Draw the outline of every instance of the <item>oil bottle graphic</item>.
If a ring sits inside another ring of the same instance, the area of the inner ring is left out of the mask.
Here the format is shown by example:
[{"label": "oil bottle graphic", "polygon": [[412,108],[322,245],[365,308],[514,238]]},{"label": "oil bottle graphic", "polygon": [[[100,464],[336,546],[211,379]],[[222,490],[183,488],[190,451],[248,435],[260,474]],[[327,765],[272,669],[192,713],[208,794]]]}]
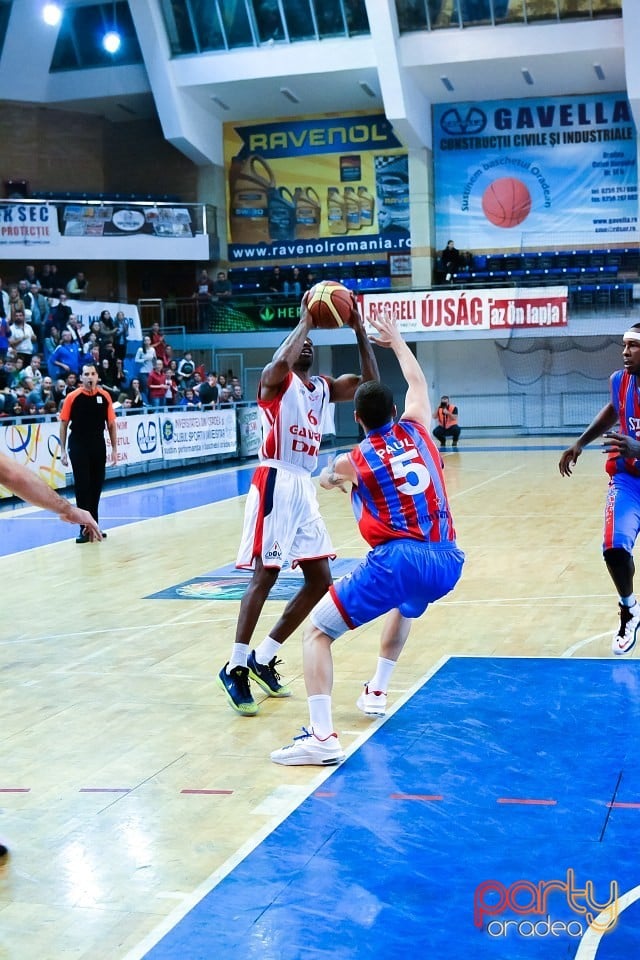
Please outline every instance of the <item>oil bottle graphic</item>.
[{"label": "oil bottle graphic", "polygon": [[373,226],[374,219],[375,201],[374,197],[370,194],[366,186],[358,186],[358,192],[359,214],[361,227],[369,227]]},{"label": "oil bottle graphic", "polygon": [[296,229],[296,205],[293,194],[286,186],[270,189],[268,203],[268,220],[269,236],[272,241],[286,241],[295,239]]},{"label": "oil bottle graphic", "polygon": [[294,192],[295,212],[295,239],[308,239],[317,238],[320,233],[321,209],[320,198],[313,187],[297,187]]},{"label": "oil bottle graphic", "polygon": [[271,169],[265,160],[257,154],[250,154],[245,156],[239,155],[232,159],[229,174],[230,200],[230,224],[231,242],[236,243],[260,243],[269,241],[269,196],[275,188],[275,178]]},{"label": "oil bottle graphic", "polygon": [[349,187],[344,188],[344,205],[347,228],[347,232],[357,231],[361,229],[360,212],[360,205],[354,187]]},{"label": "oil bottle graphic", "polygon": [[328,233],[342,235],[347,233],[347,225],[345,205],[338,187],[329,187],[327,193]]}]

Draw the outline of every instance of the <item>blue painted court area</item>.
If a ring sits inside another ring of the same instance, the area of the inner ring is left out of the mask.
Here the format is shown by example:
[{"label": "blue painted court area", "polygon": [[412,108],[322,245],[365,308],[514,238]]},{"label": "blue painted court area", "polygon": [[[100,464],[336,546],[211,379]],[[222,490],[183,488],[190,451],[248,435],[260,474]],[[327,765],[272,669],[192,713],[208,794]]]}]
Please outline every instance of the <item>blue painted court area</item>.
[{"label": "blue painted court area", "polygon": [[[587,960],[631,960],[640,950],[640,908],[633,901],[590,952],[579,954],[590,916],[640,883],[638,852],[640,836],[640,661],[451,658],[263,842],[209,892],[146,956],[151,960],[209,960],[212,956],[267,960],[355,960],[359,958],[463,960],[494,957],[503,960]],[[287,767],[282,767],[282,782],[290,782]]]}]

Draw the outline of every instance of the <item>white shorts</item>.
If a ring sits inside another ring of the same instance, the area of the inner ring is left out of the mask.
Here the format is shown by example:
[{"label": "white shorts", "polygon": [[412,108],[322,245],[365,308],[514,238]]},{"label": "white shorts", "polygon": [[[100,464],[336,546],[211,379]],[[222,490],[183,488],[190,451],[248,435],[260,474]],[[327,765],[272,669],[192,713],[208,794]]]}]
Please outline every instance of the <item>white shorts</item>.
[{"label": "white shorts", "polygon": [[256,556],[261,558],[263,566],[280,569],[287,560],[294,567],[306,560],[336,557],[331,541],[320,513],[314,484],[308,472],[263,464],[257,468],[252,479],[246,503],[242,536],[235,567],[242,569],[253,569]]}]

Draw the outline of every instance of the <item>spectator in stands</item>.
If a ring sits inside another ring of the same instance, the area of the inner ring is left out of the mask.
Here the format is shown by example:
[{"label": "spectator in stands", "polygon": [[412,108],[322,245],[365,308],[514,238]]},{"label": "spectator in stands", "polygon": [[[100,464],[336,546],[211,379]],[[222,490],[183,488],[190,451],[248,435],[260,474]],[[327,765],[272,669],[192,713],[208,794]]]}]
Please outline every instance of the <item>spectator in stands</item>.
[{"label": "spectator in stands", "polygon": [[230,400],[235,403],[243,402],[244,401],[242,389],[240,383],[233,385],[231,393]]},{"label": "spectator in stands", "polygon": [[48,336],[49,329],[53,325],[60,331],[66,326],[70,316],[72,315],[72,310],[67,301],[67,295],[63,291],[59,296],[58,303],[53,306],[50,311],[44,326],[44,338]]},{"label": "spectator in stands", "polygon": [[88,294],[88,281],[83,271],[78,271],[72,279],[67,283],[66,288],[67,293],[74,299],[86,299]]},{"label": "spectator in stands", "polygon": [[462,256],[459,250],[456,248],[453,240],[449,240],[441,255],[441,263],[445,281],[449,283],[453,281],[453,275],[460,269],[462,261]]},{"label": "spectator in stands", "polygon": [[212,316],[212,303],[214,296],[214,284],[208,274],[207,270],[202,269],[197,279],[196,289],[192,296],[197,300],[198,310],[198,322],[200,329],[204,330],[208,329]]},{"label": "spectator in stands", "polygon": [[284,279],[281,273],[281,270],[279,266],[274,266],[267,278],[267,292],[272,293],[280,294],[284,292]]},{"label": "spectator in stands", "polygon": [[2,277],[0,280],[0,317],[10,318],[10,304],[8,291],[4,289]]},{"label": "spectator in stands", "polygon": [[71,332],[66,329],[62,331],[59,345],[55,349],[49,358],[47,366],[49,375],[54,379],[62,377],[66,378],[69,373],[79,374],[83,357],[78,343],[72,339]]},{"label": "spectator in stands", "polygon": [[26,322],[24,309],[15,308],[13,314],[13,320],[10,326],[10,331],[9,344],[15,351],[17,357],[22,357],[25,366],[29,364],[32,356],[35,351],[37,340],[36,335],[30,324]]},{"label": "spectator in stands", "polygon": [[304,278],[303,285],[303,293],[309,290],[318,282],[316,276],[313,271],[309,270],[306,274]]},{"label": "spectator in stands", "polygon": [[59,271],[58,266],[54,264],[45,265],[48,269],[43,268],[41,280],[42,286],[42,291],[45,296],[52,297],[58,297],[65,292],[66,285]]},{"label": "spectator in stands", "polygon": [[[5,314],[0,317],[0,361],[4,362],[9,348],[10,328],[10,324]],[[0,299],[0,305],[2,302]]]},{"label": "spectator in stands", "polygon": [[49,327],[48,335],[44,338],[43,349],[43,355],[45,363],[48,368],[48,361],[51,355],[60,342],[60,334],[58,328],[54,325]]},{"label": "spectator in stands", "polygon": [[8,291],[9,299],[9,308],[8,315],[12,322],[16,310],[22,311],[24,314],[25,308],[24,303],[20,297],[18,287],[16,284],[11,284]]},{"label": "spectator in stands", "polygon": [[41,288],[41,283],[36,273],[35,266],[33,265],[25,265],[25,273],[24,277],[29,287],[36,286],[39,292]]},{"label": "spectator in stands", "polygon": [[141,389],[144,397],[149,401],[148,388],[148,377],[153,370],[157,359],[155,350],[152,346],[150,336],[144,335],[142,345],[137,349],[134,360],[139,366],[138,374],[141,385]]},{"label": "spectator in stands", "polygon": [[99,315],[100,333],[99,344],[100,342],[101,350],[105,345],[114,341],[116,330],[116,326],[109,310],[104,308]]},{"label": "spectator in stands", "polygon": [[230,304],[233,293],[233,289],[232,284],[225,270],[220,269],[217,273],[216,279],[213,285],[213,292],[215,300],[221,305]]},{"label": "spectator in stands", "polygon": [[162,359],[163,365],[167,366],[172,355],[167,352],[168,345],[165,340],[164,335],[161,333],[159,324],[157,322],[152,325],[150,333],[150,342],[155,351],[157,359]]},{"label": "spectator in stands", "polygon": [[115,319],[115,331],[113,341],[116,353],[116,357],[124,362],[127,352],[129,325],[128,320],[123,311],[117,311]]},{"label": "spectator in stands", "polygon": [[41,366],[41,356],[37,354],[32,355],[30,364],[25,369],[25,377],[31,380],[35,387],[39,387],[42,381],[43,377]]},{"label": "spectator in stands", "polygon": [[178,402],[178,406],[185,409],[200,409],[201,403],[193,388],[187,388]]},{"label": "spectator in stands", "polygon": [[200,401],[203,407],[215,407],[219,401],[219,392],[217,373],[211,370],[207,375],[206,381],[197,388],[197,393]]},{"label": "spectator in stands", "polygon": [[56,402],[53,393],[53,379],[49,376],[44,376],[40,384],[33,389],[27,396],[28,403],[35,403],[38,408],[44,408],[47,401],[51,401]]},{"label": "spectator in stands", "polygon": [[73,342],[77,342],[81,350],[83,349],[83,345],[84,339],[82,334],[80,322],[77,316],[72,313],[68,318],[66,325],[63,329],[70,330]]},{"label": "spectator in stands", "polygon": [[130,407],[137,409],[141,409],[145,407],[145,399],[141,390],[141,384],[139,378],[133,378],[131,384],[127,393],[127,397],[130,401]]},{"label": "spectator in stands", "polygon": [[437,408],[433,415],[433,419],[437,420],[438,424],[433,431],[434,436],[438,439],[441,449],[446,448],[446,438],[451,436],[453,449],[458,447],[458,440],[461,430],[458,424],[458,407],[450,403],[450,397],[443,395]]},{"label": "spectator in stands", "polygon": [[101,361],[98,369],[100,386],[110,395],[113,401],[117,401],[122,391],[122,386],[125,380],[122,370],[118,371],[111,363],[108,358],[104,357]]},{"label": "spectator in stands", "polygon": [[219,397],[219,401],[220,405],[228,405],[230,402],[230,392],[227,387],[223,387],[220,392]]},{"label": "spectator in stands", "polygon": [[52,392],[52,397],[56,404],[56,408],[58,411],[66,395],[67,387],[64,378],[57,378],[54,382]]},{"label": "spectator in stands", "polygon": [[221,372],[218,376],[218,386],[220,390],[221,390],[227,386],[227,379],[225,374]]},{"label": "spectator in stands", "polygon": [[165,375],[163,362],[161,358],[157,358],[154,362],[154,367],[148,376],[147,385],[147,392],[150,406],[155,407],[164,406],[167,392],[167,376]]},{"label": "spectator in stands", "polygon": [[192,382],[196,367],[191,351],[187,351],[177,365],[177,376],[179,387],[183,389],[194,384]]},{"label": "spectator in stands", "polygon": [[302,292],[302,276],[298,266],[293,266],[289,276],[284,282],[284,291],[286,295],[293,295],[300,299]]},{"label": "spectator in stands", "polygon": [[41,293],[38,284],[31,284],[25,295],[25,306],[31,310],[31,317],[30,322],[36,333],[38,344],[38,349],[41,350],[44,338],[44,325],[49,312],[49,302]]}]

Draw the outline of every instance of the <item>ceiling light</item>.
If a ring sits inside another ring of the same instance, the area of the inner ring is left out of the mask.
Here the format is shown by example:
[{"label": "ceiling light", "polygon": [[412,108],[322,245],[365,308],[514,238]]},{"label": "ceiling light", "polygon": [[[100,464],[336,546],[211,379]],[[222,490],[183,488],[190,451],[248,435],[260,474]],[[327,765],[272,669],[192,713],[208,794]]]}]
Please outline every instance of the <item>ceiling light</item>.
[{"label": "ceiling light", "polygon": [[299,98],[288,88],[284,87],[279,89],[283,96],[291,102],[296,104],[300,103]]},{"label": "ceiling light", "polygon": [[528,85],[534,85],[534,80],[531,74],[527,68],[523,68],[521,71],[523,77],[525,81]]},{"label": "ceiling light", "polygon": [[605,73],[602,67],[599,63],[594,63],[593,68],[596,75],[599,80],[605,80]]},{"label": "ceiling light", "polygon": [[370,85],[365,81],[358,81],[361,88],[368,96],[375,99],[377,95]]},{"label": "ceiling light", "polygon": [[56,26],[59,24],[62,17],[62,8],[56,3],[46,3],[42,11],[43,21],[50,26]]},{"label": "ceiling light", "polygon": [[454,86],[451,82],[448,77],[444,75],[440,77],[442,83],[447,91],[451,92],[454,90]]},{"label": "ceiling light", "polygon": [[217,105],[222,109],[226,111],[230,109],[229,105],[222,100],[216,96],[212,96],[211,98],[213,102]]},{"label": "ceiling light", "polygon": [[109,30],[103,37],[102,45],[106,52],[113,54],[117,53],[121,45],[121,36],[116,30]]}]

